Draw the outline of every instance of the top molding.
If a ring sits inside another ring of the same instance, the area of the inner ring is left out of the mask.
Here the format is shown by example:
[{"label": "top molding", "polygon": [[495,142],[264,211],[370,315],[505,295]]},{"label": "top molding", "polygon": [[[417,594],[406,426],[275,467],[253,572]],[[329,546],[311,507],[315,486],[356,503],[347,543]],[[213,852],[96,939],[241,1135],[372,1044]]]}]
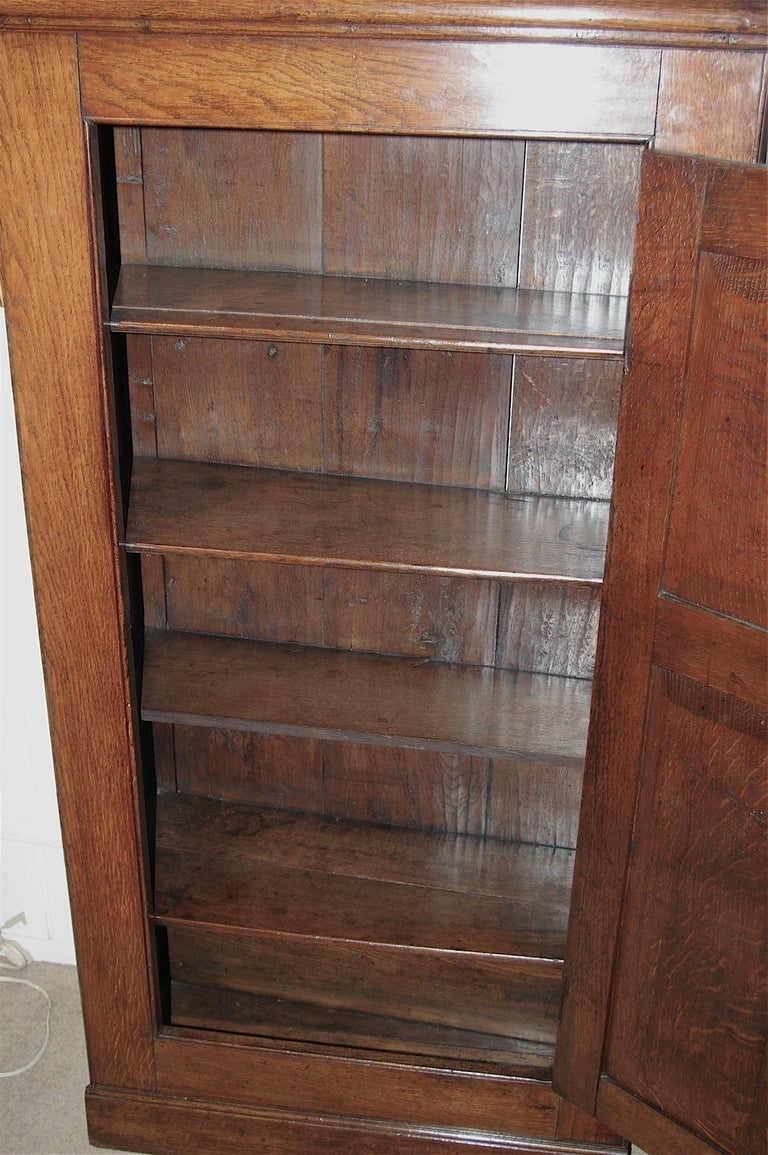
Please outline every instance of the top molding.
[{"label": "top molding", "polygon": [[368,0],[215,0],[69,0],[0,0],[0,30],[33,30],[88,31],[92,33],[137,32],[290,34],[479,39],[551,39],[696,47],[722,47],[731,45],[764,50],[768,47],[768,9],[763,0],[660,0],[655,4],[647,0],[585,0],[580,4],[569,0],[517,0],[508,4],[494,0],[382,0],[374,5]]}]

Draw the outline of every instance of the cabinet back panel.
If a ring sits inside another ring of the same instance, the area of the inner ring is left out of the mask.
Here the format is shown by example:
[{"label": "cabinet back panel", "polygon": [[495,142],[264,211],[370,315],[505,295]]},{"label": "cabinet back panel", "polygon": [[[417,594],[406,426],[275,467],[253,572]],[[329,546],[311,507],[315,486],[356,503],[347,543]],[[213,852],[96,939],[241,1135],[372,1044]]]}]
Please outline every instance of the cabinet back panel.
[{"label": "cabinet back panel", "polygon": [[[131,338],[131,382],[135,448],[154,454],[153,439],[160,457],[220,462],[503,490],[512,362],[509,356],[208,339],[152,337],[150,359],[147,339]],[[154,404],[154,422],[148,410]]]},{"label": "cabinet back panel", "polygon": [[115,130],[122,255],[125,262],[197,267],[258,269],[498,286],[621,295],[627,292],[632,257],[641,146],[609,143],[422,136],[152,128]]},{"label": "cabinet back panel", "polygon": [[642,146],[578,142],[534,141],[527,143],[525,192],[521,244],[520,287],[546,290],[624,295],[628,293],[633,251]]},{"label": "cabinet back panel", "polygon": [[432,660],[589,678],[593,669],[599,600],[598,589],[553,582],[508,582],[434,575],[319,567],[196,557],[179,554],[164,557],[161,577],[145,563],[145,587],[151,576],[150,596],[145,593],[146,626],[348,650],[398,654]]},{"label": "cabinet back panel", "polygon": [[510,433],[508,489],[513,492],[608,500],[611,494],[614,454],[623,366],[620,362],[604,362],[575,358],[561,359],[553,358],[515,357],[513,403]]},{"label": "cabinet back panel", "polygon": [[517,282],[519,223],[521,210],[524,146],[520,141],[347,135],[326,136],[325,161],[324,267],[330,273],[392,278],[515,286]]},{"label": "cabinet back panel", "polygon": [[[211,728],[155,724],[164,752],[172,750],[175,761],[175,785],[183,792],[393,826],[499,838],[567,848],[575,848],[581,785],[581,769],[512,759],[490,759],[450,753],[277,736]],[[164,779],[166,788],[173,787],[173,767]]]}]

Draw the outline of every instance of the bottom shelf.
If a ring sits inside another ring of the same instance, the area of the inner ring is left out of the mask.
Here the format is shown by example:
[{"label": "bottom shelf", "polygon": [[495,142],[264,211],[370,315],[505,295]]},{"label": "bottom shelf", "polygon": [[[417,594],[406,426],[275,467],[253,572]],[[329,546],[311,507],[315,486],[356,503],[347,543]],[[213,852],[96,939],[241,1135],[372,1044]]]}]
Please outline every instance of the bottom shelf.
[{"label": "bottom shelf", "polygon": [[158,796],[155,866],[155,918],[167,939],[171,981],[171,1024],[305,1042],[498,1065],[537,1078],[548,1077],[558,1018],[572,867],[572,852],[475,837],[404,829],[169,793]]}]

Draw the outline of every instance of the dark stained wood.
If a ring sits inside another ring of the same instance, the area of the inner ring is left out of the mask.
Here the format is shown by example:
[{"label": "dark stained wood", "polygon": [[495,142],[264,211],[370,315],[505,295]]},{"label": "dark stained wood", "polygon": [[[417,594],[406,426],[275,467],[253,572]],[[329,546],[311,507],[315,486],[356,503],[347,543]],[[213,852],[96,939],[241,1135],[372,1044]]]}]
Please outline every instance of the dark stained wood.
[{"label": "dark stained wood", "polygon": [[[642,771],[649,779],[635,821],[633,862],[624,907],[624,927],[616,970],[614,1004],[605,1071],[612,1080],[641,1099],[649,1101],[715,1145],[729,1151],[746,1151],[754,1096],[758,1085],[766,1034],[765,991],[768,980],[768,913],[761,899],[768,870],[768,752],[765,741],[768,712],[699,686],[688,680],[654,670],[651,677],[648,729]],[[718,1057],[697,1078],[687,1057],[701,1046]],[[691,823],[691,809],[679,802],[689,798],[706,821]],[[714,1082],[714,1071],[728,1071],[728,1078]],[[640,1031],[644,1040],[641,1051],[634,1045]],[[647,966],[659,979],[649,984]]]},{"label": "dark stained wood", "polygon": [[701,607],[675,601],[664,597],[658,602],[653,654],[654,664],[727,694],[733,694],[759,708],[764,705],[768,683],[768,635],[766,631],[740,621],[716,619]]},{"label": "dark stained wood", "polygon": [[593,672],[600,599],[599,589],[595,587],[564,585],[553,582],[512,582],[501,586],[495,664],[502,667],[524,669],[532,672],[590,678]]},{"label": "dark stained wood", "polygon": [[561,1100],[558,1118],[557,1134],[559,1138],[564,1138],[586,1142],[595,1142],[621,1144],[622,1140],[616,1133],[607,1128],[592,1116],[587,1116],[565,1100]]},{"label": "dark stained wood", "polygon": [[621,383],[624,367],[618,362],[597,363],[593,360],[519,356],[515,360],[507,487],[514,492],[538,493],[603,500],[610,499]]},{"label": "dark stained wood", "polygon": [[322,268],[322,138],[319,134],[152,129],[142,128],[145,189],[144,198],[147,235],[147,260],[153,264],[274,269],[320,272]]},{"label": "dark stained wood", "polygon": [[168,629],[167,583],[166,577],[167,571],[166,560],[162,555],[146,554],[140,558],[143,618],[144,624],[147,628]]},{"label": "dark stained wood", "polygon": [[[169,555],[164,558],[166,581],[167,627],[176,630],[259,638],[272,641],[300,643],[306,645],[324,645],[326,638],[323,597],[324,575],[320,568],[213,559],[191,555]],[[143,559],[154,555],[144,554]]]},{"label": "dark stained wood", "polygon": [[[765,500],[768,483],[768,399],[764,385],[768,374],[765,319],[768,312],[768,239],[763,211],[763,260],[705,253],[699,266],[694,347],[689,366],[688,392],[677,465],[663,582],[667,592],[718,612],[768,628],[768,523]],[[709,511],[706,520],[699,515],[702,507]]]},{"label": "dark stained wood", "polygon": [[[763,895],[767,866],[768,761],[766,699],[768,652],[764,598],[755,577],[766,563],[752,478],[760,478],[762,452],[753,441],[752,420],[760,424],[768,378],[759,349],[764,342],[768,247],[760,260],[737,253],[749,214],[740,211],[740,191],[753,203],[756,185],[768,194],[766,171],[656,155],[647,159],[646,211],[654,223],[657,252],[638,261],[638,311],[633,315],[634,356],[620,420],[612,542],[625,545],[619,566],[607,563],[604,621],[584,790],[590,805],[582,811],[574,894],[578,910],[591,894],[603,927],[586,958],[583,928],[570,933],[564,1023],[556,1056],[556,1081],[571,1098],[582,1094],[606,1123],[627,1117],[633,1138],[653,1150],[746,1153],[754,1135],[768,1035],[763,993],[768,979],[768,918]],[[603,851],[625,847],[597,888],[586,858],[599,848],[607,820],[615,827]],[[605,1018],[580,1069],[565,1069],[584,1044],[583,1030],[600,1014]],[[653,421],[659,440],[654,471],[638,430]],[[634,625],[632,657],[615,627],[631,613]],[[597,945],[613,959],[612,974],[595,979]],[[666,364],[658,364],[657,327],[667,326]],[[671,250],[681,262],[670,279],[663,255]],[[657,417],[661,401],[672,419],[663,429]],[[616,684],[632,694],[610,706]],[[598,786],[601,814],[595,814],[591,794]],[[747,236],[746,252],[753,252],[756,238]]]},{"label": "dark stained wood", "polygon": [[[141,714],[146,720],[239,729],[292,736],[321,737],[489,756],[499,755],[580,766],[582,762],[589,708],[590,684],[582,680],[322,649],[273,645],[249,640],[155,631],[147,634]],[[323,688],[322,696],[317,693],[318,679]]]},{"label": "dark stained wood", "polygon": [[142,455],[153,456],[157,454],[157,424],[153,361],[151,343],[145,338],[127,334],[125,338],[125,346],[131,419],[131,441],[133,452]]},{"label": "dark stained wood", "polygon": [[555,960],[561,959],[567,921],[572,853],[462,836],[404,830],[186,796],[161,793],[157,800],[157,843],[155,873],[155,919],[163,923],[353,942]]},{"label": "dark stained wood", "polygon": [[[153,1087],[152,1039],[154,1012],[145,929],[143,857],[139,842],[135,747],[122,604],[115,591],[121,577],[116,564],[117,514],[112,467],[107,451],[103,389],[104,360],[93,301],[99,299],[91,262],[92,234],[86,200],[87,174],[74,37],[2,34],[0,38],[0,181],[3,187],[2,272],[6,318],[13,331],[11,357],[28,524],[34,544],[33,568],[39,625],[44,639],[46,684],[65,854],[72,892],[80,897],[74,915],[92,1076],[109,1083]],[[96,894],[110,912],[108,919],[93,911]],[[122,1008],[115,1014],[115,991],[122,992]]]},{"label": "dark stained wood", "polygon": [[542,577],[597,585],[600,581],[608,508],[598,503],[484,493],[479,491],[243,468],[234,466],[137,459],[134,466],[126,544],[130,550],[164,553],[187,553],[245,559],[491,578]]},{"label": "dark stained wood", "polygon": [[326,198],[323,235],[325,273],[434,282],[450,282],[513,287],[517,284],[519,237],[525,146],[520,141],[373,135],[327,135],[324,148],[324,182]]},{"label": "dark stained wood", "polygon": [[532,141],[527,144],[519,285],[524,288],[616,295],[628,293],[632,258],[640,164],[643,147],[573,142]]},{"label": "dark stained wood", "polygon": [[569,848],[576,848],[582,779],[582,767],[568,767],[541,762],[496,758],[490,764],[489,792],[486,831],[488,836],[536,844]]},{"label": "dark stained wood", "polygon": [[[295,1004],[305,1004],[306,1027],[323,1030],[335,1045],[358,1046],[417,1054],[430,1054],[417,1044],[430,1042],[433,1055],[444,1054],[440,1044],[452,1046],[458,1057],[476,1062],[481,1056],[473,1052],[485,1047],[497,1063],[520,1062],[521,1043],[524,1039],[539,1056],[534,1068],[551,1064],[563,970],[559,963],[460,952],[406,948],[382,944],[348,943],[335,938],[276,936],[256,932],[224,933],[172,925],[168,927],[169,954],[172,977],[177,981],[256,996],[277,1004],[267,1009],[274,1019],[271,1037],[315,1041],[309,1033],[302,1036],[301,1009]],[[364,1025],[373,1037],[363,1040],[344,1039],[342,1025],[351,1012],[367,1017]],[[468,1032],[467,1051],[461,1053],[462,1038],[452,1032]],[[283,1034],[280,1023],[282,1002],[288,1003],[282,1015],[290,1031]],[[172,1010],[171,1022],[183,1026]],[[331,1026],[334,1013],[340,1015],[335,1027]],[[421,1041],[413,1026],[421,1028]]]},{"label": "dark stained wood", "polygon": [[381,1051],[411,1059],[428,1057],[433,1063],[448,1066],[451,1059],[476,1066],[493,1064],[494,1070],[523,1078],[545,1078],[551,1065],[552,1049],[550,1044],[534,1043],[481,1032],[397,1019],[363,1011],[348,1011],[214,987],[196,986],[174,981],[171,991],[173,1025],[268,1038],[369,1050],[381,1058]]},{"label": "dark stained wood", "polygon": [[153,730],[171,729],[173,733],[176,776],[179,791],[264,805],[324,813],[323,743],[309,739],[300,739],[240,731],[181,726],[167,727],[155,724]]},{"label": "dark stained wood", "polygon": [[332,472],[482,488],[503,489],[505,484],[506,444],[509,421],[512,358],[485,353],[433,352],[385,348],[330,346],[324,350],[324,400],[325,470]]},{"label": "dark stained wood", "polygon": [[142,136],[139,128],[119,127],[114,129],[115,178],[119,217],[120,255],[122,261],[142,263],[147,260],[144,188],[144,173],[142,163]]},{"label": "dark stained wood", "polygon": [[182,39],[163,36],[115,37],[106,48],[101,36],[85,34],[78,38],[84,113],[93,120],[165,125],[255,127],[275,129],[489,135],[585,135],[645,139],[653,133],[660,58],[658,50],[586,45],[406,41],[286,37]]},{"label": "dark stained wood", "polygon": [[111,311],[114,330],[176,336],[221,336],[343,344],[508,352],[560,352],[599,356],[620,356],[625,324],[626,298],[618,297],[419,282],[391,282],[384,280],[278,273],[124,265]]},{"label": "dark stained wood", "polygon": [[324,745],[324,813],[349,819],[461,834],[481,835],[485,834],[488,788],[488,759],[440,752],[327,741]]},{"label": "dark stained wood", "polygon": [[[614,891],[623,875],[631,837],[634,796],[626,784],[634,781],[636,762],[632,754],[642,741],[643,711],[616,710],[616,703],[642,703],[653,644],[652,612],[659,591],[668,490],[671,484],[688,338],[688,321],[695,290],[697,256],[688,236],[702,218],[701,198],[708,181],[703,167],[690,160],[674,165],[661,155],[649,153],[645,159],[637,235],[631,323],[633,334],[631,376],[625,384],[619,427],[624,433],[617,443],[610,549],[605,565],[611,581],[604,582],[594,699],[581,811],[591,817],[580,829],[574,885],[576,910],[586,906],[595,885],[602,887],[603,900],[588,919],[575,919],[570,923],[567,971],[580,974],[578,998],[567,986],[555,1060],[556,1086],[567,1087],[567,1098],[588,1114],[593,1114],[621,895]],[[601,652],[616,655],[610,669],[600,659]]]},{"label": "dark stained wood", "polygon": [[[725,50],[717,51],[670,49],[663,50],[655,147],[663,150],[711,156],[734,161],[758,161],[763,114],[766,54],[762,52],[735,54]],[[709,88],[721,94],[718,100],[703,100],[702,93]]]}]

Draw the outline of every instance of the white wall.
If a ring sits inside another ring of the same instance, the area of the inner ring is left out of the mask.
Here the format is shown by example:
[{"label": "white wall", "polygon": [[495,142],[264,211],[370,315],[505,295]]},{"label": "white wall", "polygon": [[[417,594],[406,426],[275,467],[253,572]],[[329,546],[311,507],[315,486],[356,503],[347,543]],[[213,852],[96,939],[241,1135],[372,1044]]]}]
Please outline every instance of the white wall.
[{"label": "white wall", "polygon": [[0,926],[21,911],[26,915],[26,925],[19,924],[5,932],[7,937],[22,944],[36,960],[73,963],[75,959],[53,773],[26,534],[8,361],[4,312],[0,308]]}]

